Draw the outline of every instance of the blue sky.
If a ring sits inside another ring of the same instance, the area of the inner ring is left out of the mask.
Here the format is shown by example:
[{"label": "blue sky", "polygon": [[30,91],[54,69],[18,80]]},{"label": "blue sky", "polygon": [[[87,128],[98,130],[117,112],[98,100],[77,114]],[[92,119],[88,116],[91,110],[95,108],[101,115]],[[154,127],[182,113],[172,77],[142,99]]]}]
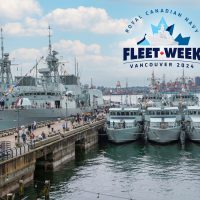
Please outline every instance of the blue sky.
[{"label": "blue sky", "polygon": [[[175,34],[181,33],[185,36],[191,36],[191,40],[190,45],[198,47],[200,42],[199,37],[199,33],[195,33],[189,24],[184,21],[185,16],[189,17],[193,24],[200,30],[200,25],[199,21],[200,15],[200,2],[196,0],[184,0],[180,1],[170,0],[108,0],[77,0],[73,1],[69,0],[58,0],[54,1],[46,0],[8,0],[6,1],[0,0],[0,22],[4,32],[4,37],[5,51],[9,52],[12,62],[19,65],[12,65],[12,71],[14,75],[26,74],[31,67],[35,64],[36,59],[47,55],[48,36],[48,25],[52,26],[52,40],[53,48],[60,53],[59,55],[65,64],[65,71],[70,74],[74,72],[74,57],[76,56],[79,62],[81,80],[82,84],[89,83],[92,77],[95,85],[114,86],[118,80],[124,85],[127,78],[129,85],[148,85],[147,79],[152,72],[152,68],[140,69],[131,69],[128,65],[124,65],[122,59],[122,46],[127,44],[134,45],[134,42],[143,37],[144,33],[151,33],[151,24],[158,24],[163,15],[168,23],[171,24],[175,23]],[[165,72],[167,80],[174,79],[181,74],[182,69],[176,67],[170,68],[154,68],[156,76],[162,77]],[[168,14],[153,14],[149,16],[145,16],[145,12],[157,8],[170,9],[184,14],[182,18]],[[135,25],[134,30],[127,35],[124,30],[134,17],[139,15],[143,16],[143,20]],[[188,76],[192,77],[196,75],[200,75],[200,71],[196,65],[194,69],[186,69],[185,71]],[[41,63],[41,66],[45,63]]]}]

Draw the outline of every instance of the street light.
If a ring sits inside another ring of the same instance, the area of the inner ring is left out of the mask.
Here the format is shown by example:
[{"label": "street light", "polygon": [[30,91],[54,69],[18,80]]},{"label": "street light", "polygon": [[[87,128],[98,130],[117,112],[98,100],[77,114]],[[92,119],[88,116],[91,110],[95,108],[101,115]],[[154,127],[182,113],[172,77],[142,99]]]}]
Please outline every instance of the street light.
[{"label": "street light", "polygon": [[17,106],[17,128],[18,142],[18,146],[20,144],[20,140],[19,127],[19,106]]},{"label": "street light", "polygon": [[66,99],[66,103],[65,101],[66,106],[66,110],[65,117],[67,120],[67,97]]},{"label": "street light", "polygon": [[[15,137],[15,142],[17,139],[17,141],[16,145],[20,144],[20,139],[19,126],[19,106],[14,107],[16,108],[15,112],[17,112],[17,118],[16,116],[17,120],[17,124],[16,128],[17,134]],[[15,119],[15,121],[16,121],[16,120]]]}]

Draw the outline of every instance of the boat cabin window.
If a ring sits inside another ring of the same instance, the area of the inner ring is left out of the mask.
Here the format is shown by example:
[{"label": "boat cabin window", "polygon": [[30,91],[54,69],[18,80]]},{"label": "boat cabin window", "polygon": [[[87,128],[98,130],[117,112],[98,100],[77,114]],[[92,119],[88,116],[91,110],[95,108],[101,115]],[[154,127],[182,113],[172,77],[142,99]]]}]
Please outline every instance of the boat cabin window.
[{"label": "boat cabin window", "polygon": [[173,115],[175,115],[179,113],[175,110],[172,110],[171,113]]},{"label": "boat cabin window", "polygon": [[160,115],[162,113],[159,111],[157,111],[157,115]]},{"label": "boat cabin window", "polygon": [[160,122],[150,122],[150,127],[159,127],[160,126]]},{"label": "boat cabin window", "polygon": [[194,111],[189,111],[188,114],[193,115],[194,113]]},{"label": "boat cabin window", "polygon": [[149,115],[154,115],[154,111],[149,111]]},{"label": "boat cabin window", "polygon": [[126,114],[123,112],[121,112],[121,115],[124,116]]},{"label": "boat cabin window", "polygon": [[125,112],[125,115],[128,116],[129,116],[129,112]]},{"label": "boat cabin window", "polygon": [[150,122],[150,126],[153,127],[158,127],[164,129],[170,127],[176,127],[178,124],[175,122]]},{"label": "boat cabin window", "polygon": [[193,115],[200,115],[200,111],[188,111],[188,114]]},{"label": "boat cabin window", "polygon": [[119,112],[117,112],[117,115],[120,116],[122,114]]},{"label": "boat cabin window", "polygon": [[193,122],[193,126],[197,128],[200,128],[200,123],[198,122]]},{"label": "boat cabin window", "polygon": [[114,112],[109,113],[112,115],[116,115],[116,113]]},{"label": "boat cabin window", "polygon": [[129,122],[122,121],[120,122],[113,122],[115,121],[111,122],[108,123],[111,128],[118,129],[127,128],[131,128],[136,126],[136,122],[135,121]]}]

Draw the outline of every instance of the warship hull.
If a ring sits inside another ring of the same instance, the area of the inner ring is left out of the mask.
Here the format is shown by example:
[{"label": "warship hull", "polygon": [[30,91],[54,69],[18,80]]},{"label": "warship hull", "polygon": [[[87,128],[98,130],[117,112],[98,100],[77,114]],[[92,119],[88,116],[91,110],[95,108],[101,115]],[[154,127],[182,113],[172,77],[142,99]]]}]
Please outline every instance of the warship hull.
[{"label": "warship hull", "polygon": [[64,117],[72,115],[76,115],[78,113],[88,112],[91,111],[91,108],[86,108],[82,109],[78,108],[70,108],[66,110],[67,109],[59,108],[55,108],[53,109],[26,109],[12,110],[7,109],[3,110],[0,110],[0,130],[1,130],[18,127],[18,122],[19,124],[19,126],[24,125],[32,124],[34,121],[38,122],[48,120],[60,118],[64,118]]}]

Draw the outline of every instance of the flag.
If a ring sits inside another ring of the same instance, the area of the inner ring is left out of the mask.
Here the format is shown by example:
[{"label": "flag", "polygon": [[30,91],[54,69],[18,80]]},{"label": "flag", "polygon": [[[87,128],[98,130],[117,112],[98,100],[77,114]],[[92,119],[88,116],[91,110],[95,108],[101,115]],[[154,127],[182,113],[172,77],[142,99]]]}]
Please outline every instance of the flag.
[{"label": "flag", "polygon": [[18,106],[21,106],[23,101],[23,99],[18,97],[15,103],[17,107]]}]

